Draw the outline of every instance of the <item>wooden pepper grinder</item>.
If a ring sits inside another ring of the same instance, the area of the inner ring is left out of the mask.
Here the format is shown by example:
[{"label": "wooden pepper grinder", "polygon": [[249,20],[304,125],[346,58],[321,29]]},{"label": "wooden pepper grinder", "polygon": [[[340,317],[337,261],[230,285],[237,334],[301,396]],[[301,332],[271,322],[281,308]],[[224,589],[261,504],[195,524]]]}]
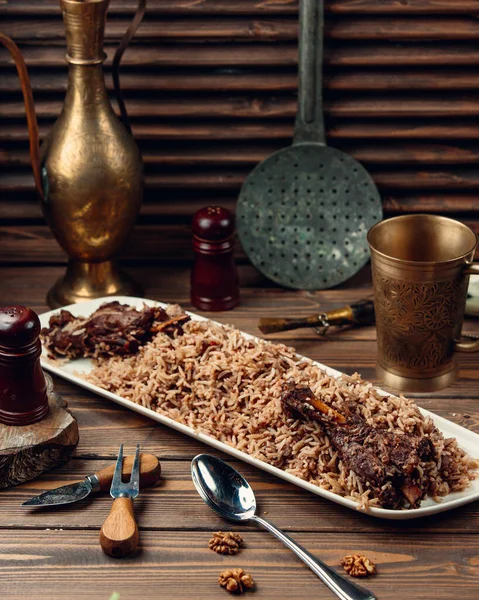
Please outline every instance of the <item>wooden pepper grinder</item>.
[{"label": "wooden pepper grinder", "polygon": [[204,311],[223,311],[231,309],[239,303],[239,292],[238,277],[233,255],[234,236],[235,232],[234,221],[234,215],[227,209],[216,206],[208,206],[196,212],[193,219],[193,246],[195,257],[191,279],[191,301],[194,306]]},{"label": "wooden pepper grinder", "polygon": [[11,306],[0,309],[0,423],[13,426],[23,426],[32,424],[44,418],[49,410],[46,381],[40,365],[41,343],[39,339],[40,329],[40,322],[37,315],[31,309],[21,306]]}]

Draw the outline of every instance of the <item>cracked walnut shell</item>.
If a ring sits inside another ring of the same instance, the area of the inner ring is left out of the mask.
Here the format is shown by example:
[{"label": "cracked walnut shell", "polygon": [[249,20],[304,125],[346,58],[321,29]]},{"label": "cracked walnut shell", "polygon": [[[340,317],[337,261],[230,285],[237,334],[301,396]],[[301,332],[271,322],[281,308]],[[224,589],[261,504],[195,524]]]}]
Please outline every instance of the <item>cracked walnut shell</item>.
[{"label": "cracked walnut shell", "polygon": [[356,554],[350,555],[344,557],[340,562],[344,569],[350,576],[355,577],[366,577],[376,572],[376,566],[366,557],[363,555]]},{"label": "cracked walnut shell", "polygon": [[209,548],[217,553],[222,554],[234,555],[238,553],[243,543],[243,539],[240,534],[232,532],[227,532],[217,531],[209,541]]},{"label": "cracked walnut shell", "polygon": [[229,592],[234,593],[242,593],[247,590],[253,588],[255,584],[251,575],[240,568],[233,569],[229,569],[221,573],[217,582]]}]

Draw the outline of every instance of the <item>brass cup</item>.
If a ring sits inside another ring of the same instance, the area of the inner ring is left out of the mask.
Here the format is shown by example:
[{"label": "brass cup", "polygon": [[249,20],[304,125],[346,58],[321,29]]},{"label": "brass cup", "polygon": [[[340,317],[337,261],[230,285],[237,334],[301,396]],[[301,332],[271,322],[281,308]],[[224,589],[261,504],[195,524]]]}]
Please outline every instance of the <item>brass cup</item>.
[{"label": "brass cup", "polygon": [[457,378],[457,368],[454,351],[471,352],[479,351],[479,340],[460,341],[469,279],[469,274],[479,274],[479,264],[472,262],[478,241],[476,235],[469,227],[452,219],[433,215],[417,214],[392,218],[381,222],[372,227],[367,236],[371,255],[378,348],[377,374],[387,385],[400,391],[431,392],[449,386]]}]

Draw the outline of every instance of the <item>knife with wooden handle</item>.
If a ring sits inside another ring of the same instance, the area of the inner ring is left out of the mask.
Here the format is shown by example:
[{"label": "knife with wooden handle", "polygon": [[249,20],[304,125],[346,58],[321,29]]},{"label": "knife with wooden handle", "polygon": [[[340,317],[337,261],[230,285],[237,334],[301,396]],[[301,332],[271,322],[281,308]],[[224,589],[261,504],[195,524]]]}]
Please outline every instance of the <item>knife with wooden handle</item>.
[{"label": "knife with wooden handle", "polygon": [[[21,505],[37,507],[69,504],[82,500],[90,494],[100,492],[109,492],[114,473],[115,465],[112,465],[92,475],[87,476],[83,481],[71,484],[47,491],[26,501]],[[158,458],[151,454],[140,453],[140,488],[152,487],[159,479],[161,474],[161,466]],[[123,466],[123,474],[126,476],[131,475],[134,458],[130,456],[124,459]]]},{"label": "knife with wooden handle", "polygon": [[374,305],[372,299],[363,299],[347,306],[341,307],[330,311],[301,318],[264,318],[260,319],[258,326],[262,333],[268,334],[291,330],[306,327],[313,327],[322,328],[324,333],[329,327],[349,325],[353,326],[370,325],[374,324]]}]

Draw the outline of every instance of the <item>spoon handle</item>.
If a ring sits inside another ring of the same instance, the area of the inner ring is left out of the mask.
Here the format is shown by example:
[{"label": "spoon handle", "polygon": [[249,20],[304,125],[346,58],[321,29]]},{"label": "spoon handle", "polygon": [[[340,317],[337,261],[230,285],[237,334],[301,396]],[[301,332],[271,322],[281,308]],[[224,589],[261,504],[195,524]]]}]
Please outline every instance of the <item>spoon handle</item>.
[{"label": "spoon handle", "polygon": [[259,517],[254,515],[251,519],[270,532],[280,540],[300,558],[325,584],[336,596],[342,600],[377,600],[372,592],[358,585],[342,576],[319,559],[310,553],[275,526]]}]

